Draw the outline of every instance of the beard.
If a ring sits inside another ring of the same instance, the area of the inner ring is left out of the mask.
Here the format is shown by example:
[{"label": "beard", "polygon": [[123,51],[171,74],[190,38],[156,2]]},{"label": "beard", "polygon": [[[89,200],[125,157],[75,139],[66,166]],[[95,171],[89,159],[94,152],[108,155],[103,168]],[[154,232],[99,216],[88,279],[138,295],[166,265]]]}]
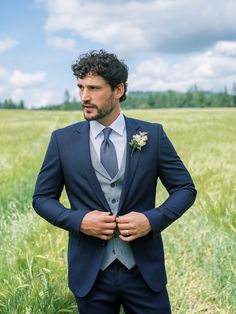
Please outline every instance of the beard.
[{"label": "beard", "polygon": [[[98,121],[110,115],[113,110],[115,109],[116,105],[117,105],[112,96],[109,97],[109,98],[100,108],[95,104],[90,103],[90,101],[84,101],[82,105],[84,117],[87,121],[91,121],[94,120]],[[90,108],[92,111],[96,110],[96,112],[90,113],[86,111],[90,111]],[[88,107],[88,109],[86,109],[86,104]]]}]

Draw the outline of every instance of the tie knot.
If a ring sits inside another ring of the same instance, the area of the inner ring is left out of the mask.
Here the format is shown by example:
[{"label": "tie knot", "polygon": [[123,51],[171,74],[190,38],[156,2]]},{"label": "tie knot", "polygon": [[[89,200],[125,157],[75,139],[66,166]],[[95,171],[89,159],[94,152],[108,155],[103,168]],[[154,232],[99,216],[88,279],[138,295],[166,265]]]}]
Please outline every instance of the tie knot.
[{"label": "tie knot", "polygon": [[104,140],[105,140],[109,139],[110,133],[111,135],[112,129],[110,128],[104,128],[103,130],[104,136]]}]

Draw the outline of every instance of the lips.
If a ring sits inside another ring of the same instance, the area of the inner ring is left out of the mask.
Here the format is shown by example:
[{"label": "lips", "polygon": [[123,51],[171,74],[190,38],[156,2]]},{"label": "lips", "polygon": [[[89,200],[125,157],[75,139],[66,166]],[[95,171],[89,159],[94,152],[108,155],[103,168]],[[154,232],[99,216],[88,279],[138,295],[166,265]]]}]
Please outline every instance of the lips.
[{"label": "lips", "polygon": [[86,109],[91,109],[96,108],[96,106],[91,104],[83,104],[83,108]]}]

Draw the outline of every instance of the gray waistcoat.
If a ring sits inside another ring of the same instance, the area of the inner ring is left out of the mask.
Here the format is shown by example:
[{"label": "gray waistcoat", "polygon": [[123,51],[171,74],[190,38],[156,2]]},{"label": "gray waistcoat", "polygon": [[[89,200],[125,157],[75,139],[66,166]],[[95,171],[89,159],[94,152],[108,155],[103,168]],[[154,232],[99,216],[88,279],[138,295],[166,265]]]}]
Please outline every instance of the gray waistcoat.
[{"label": "gray waistcoat", "polygon": [[[126,158],[126,150],[124,154],[122,161],[121,166],[116,176],[112,180],[101,163],[98,157],[93,145],[90,140],[90,148],[92,164],[96,174],[97,178],[100,183],[103,192],[113,214],[115,215],[117,214],[120,197],[121,193],[125,170]],[[102,262],[101,269],[104,270],[116,259],[117,259],[129,269],[131,269],[135,264],[135,260],[131,249],[129,243],[123,242],[119,237],[119,230],[117,229],[113,238],[107,242],[105,254]]]}]

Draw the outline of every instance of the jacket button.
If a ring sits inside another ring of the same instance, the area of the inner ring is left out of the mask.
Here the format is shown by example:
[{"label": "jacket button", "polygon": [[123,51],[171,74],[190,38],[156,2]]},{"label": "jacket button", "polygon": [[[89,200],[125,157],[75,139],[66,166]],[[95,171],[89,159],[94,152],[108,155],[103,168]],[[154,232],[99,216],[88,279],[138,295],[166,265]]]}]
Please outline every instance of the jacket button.
[{"label": "jacket button", "polygon": [[112,199],[112,202],[113,204],[116,203],[116,199]]},{"label": "jacket button", "polygon": [[115,183],[114,182],[110,184],[111,187],[115,187]]}]

